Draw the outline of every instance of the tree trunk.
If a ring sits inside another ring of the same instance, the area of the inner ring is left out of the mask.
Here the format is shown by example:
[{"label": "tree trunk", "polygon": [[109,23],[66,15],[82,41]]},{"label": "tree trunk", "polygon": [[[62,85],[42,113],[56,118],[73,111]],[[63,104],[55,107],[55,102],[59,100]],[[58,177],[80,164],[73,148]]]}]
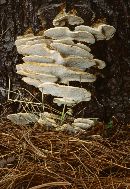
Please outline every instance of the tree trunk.
[{"label": "tree trunk", "polygon": [[[129,78],[130,68],[128,53],[128,47],[129,41],[128,34],[128,30],[130,30],[129,16],[128,12],[130,11],[130,2],[121,0],[74,0],[66,0],[66,7],[67,11],[74,9],[76,9],[78,15],[82,17],[85,21],[85,25],[91,25],[97,22],[101,21],[111,25],[115,27],[117,31],[115,35],[111,40],[103,42],[104,41],[98,42],[92,47],[92,52],[96,57],[105,61],[107,65],[105,69],[101,71],[101,73],[94,84],[90,88],[93,93],[91,102],[85,104],[83,103],[77,106],[74,111],[75,116],[92,117],[97,117],[105,121],[109,121],[113,115],[118,119],[124,120],[128,122],[130,118],[129,103]],[[18,35],[23,35],[25,31],[30,27],[35,34],[42,30],[46,28],[52,27],[52,21],[62,8],[61,4],[65,1],[59,0],[0,0],[0,21],[1,25],[0,30],[0,89],[3,88],[8,89],[8,81],[10,77],[11,79],[12,87],[21,85],[21,81],[19,76],[16,73],[15,65],[21,62],[21,56],[17,52],[14,42]],[[4,103],[5,98],[0,91],[0,103]]]}]

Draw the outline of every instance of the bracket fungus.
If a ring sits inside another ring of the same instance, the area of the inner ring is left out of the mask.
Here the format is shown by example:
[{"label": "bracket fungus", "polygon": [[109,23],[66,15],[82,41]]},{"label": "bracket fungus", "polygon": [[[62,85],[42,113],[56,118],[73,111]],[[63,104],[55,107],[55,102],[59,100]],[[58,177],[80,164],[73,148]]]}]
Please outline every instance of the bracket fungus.
[{"label": "bracket fungus", "polygon": [[55,128],[57,127],[56,121],[54,119],[48,118],[44,116],[42,118],[41,116],[38,120],[38,123],[41,125],[43,125],[48,129],[52,128],[50,129]]},{"label": "bracket fungus", "polygon": [[40,44],[36,44],[34,45],[22,45],[18,47],[17,48],[17,49],[20,54],[27,55],[34,55],[45,56],[49,56],[50,54],[50,50],[45,46],[47,45]]},{"label": "bracket fungus", "polygon": [[79,46],[75,46],[59,43],[52,43],[51,46],[52,47],[65,56],[74,55],[76,55],[82,57],[87,57],[91,59],[93,58],[93,55],[87,51],[82,48],[78,47]]},{"label": "bracket fungus", "polygon": [[[48,74],[54,76],[56,76],[60,81],[60,83],[68,84],[69,81],[73,81],[88,82],[94,82],[96,79],[96,77],[92,74],[86,72],[80,71],[74,71],[70,69],[69,68],[62,65],[54,64],[41,63],[29,62],[25,62],[27,63],[19,64],[16,66],[18,74],[25,75],[24,72],[35,72],[41,74]],[[21,71],[25,71],[21,73]]]},{"label": "bracket fungus", "polygon": [[[75,101],[71,98],[54,98],[53,103],[55,103],[59,106],[64,105],[68,105],[66,106],[71,107],[77,104],[78,101]],[[89,99],[88,100],[89,102]]]},{"label": "bracket fungus", "polygon": [[103,69],[105,66],[105,62],[101,60],[97,59],[94,59],[94,60],[96,64],[99,69]]},{"label": "bracket fungus", "polygon": [[75,56],[70,56],[64,59],[64,65],[68,67],[73,67],[78,68],[84,71],[85,70],[88,68],[93,66],[97,64],[96,63],[94,59],[90,59],[85,57]]},{"label": "bracket fungus", "polygon": [[112,26],[104,24],[99,24],[99,25],[95,27],[91,27],[83,25],[82,25],[75,27],[75,31],[82,31],[86,32],[85,31],[90,33],[94,36],[96,40],[108,40],[113,37],[115,32],[116,32],[116,29]]},{"label": "bracket fungus", "polygon": [[42,89],[42,92],[45,94],[51,94],[53,96],[62,97],[67,100],[68,99],[73,100],[78,103],[78,102],[85,101],[89,101],[91,98],[91,93],[86,90],[87,89],[76,87],[71,86],[59,85],[60,84],[45,82],[47,83],[44,83],[40,85],[39,86],[40,89]]},{"label": "bracket fungus", "polygon": [[37,115],[30,113],[19,113],[15,114],[9,114],[7,117],[7,118],[16,124],[20,125],[24,125],[37,122],[39,118],[38,117]]},{"label": "bracket fungus", "polygon": [[66,22],[70,25],[79,25],[83,23],[84,23],[84,21],[80,16],[79,18],[73,10],[73,12],[71,11],[67,13],[66,14],[66,10],[64,8],[55,18],[53,21],[53,25],[56,26],[63,26],[67,23]]},{"label": "bracket fungus", "polygon": [[57,39],[61,40],[62,39],[73,40],[85,42],[92,44],[96,43],[95,42],[95,40],[94,36],[90,33],[86,31],[69,31],[71,30],[67,27],[54,27],[56,28],[51,28],[45,31],[44,34],[44,35],[53,39]]},{"label": "bracket fungus", "polygon": [[34,40],[43,39],[43,36],[38,36],[30,35],[32,36],[28,35],[30,36],[26,35],[24,37],[22,36],[17,38],[16,42],[15,40],[15,44],[18,48],[18,46],[24,45],[29,42],[31,41],[32,43]]},{"label": "bracket fungus", "polygon": [[[105,66],[105,62],[101,60],[97,59],[90,53],[91,51],[90,45],[95,43],[95,41],[102,40],[107,40],[113,37],[116,29],[112,26],[104,24],[100,24],[97,26],[93,27],[82,25],[85,21],[73,12],[66,13],[65,9],[59,13],[53,21],[54,28],[51,28],[44,31],[43,35],[39,36],[35,36],[32,34],[27,35],[18,37],[15,43],[17,47],[18,52],[24,56],[23,59],[24,63],[16,65],[17,73],[24,76],[23,79],[27,84],[32,85],[38,88],[44,94],[51,95],[54,97],[53,102],[60,106],[61,105],[65,105],[69,107],[73,106],[80,102],[85,101],[91,101],[91,93],[84,88],[78,87],[70,86],[70,81],[89,82],[94,82],[96,79],[96,75],[88,73],[89,69],[87,68],[96,67],[99,69],[103,69]],[[93,126],[94,124],[93,120],[78,118],[69,126],[65,125],[62,127],[56,128],[56,130],[67,128],[73,131],[85,130]],[[46,116],[40,116],[39,123],[44,124],[51,127],[56,127],[56,121],[50,118],[45,119]],[[69,28],[69,25],[76,26],[72,32]]]},{"label": "bracket fungus", "polygon": [[35,62],[46,63],[44,62],[49,63],[54,63],[54,59],[50,58],[52,57],[44,56],[34,55],[30,55],[28,56],[24,56],[23,59],[24,62]]},{"label": "bracket fungus", "polygon": [[28,77],[23,77],[22,80],[26,83],[35,87],[38,88],[38,86],[43,82],[40,82],[40,80]]},{"label": "bracket fungus", "polygon": [[72,124],[72,126],[78,130],[79,129],[83,130],[87,130],[94,126],[95,125],[94,121],[88,118],[77,118],[77,120],[76,118]]},{"label": "bracket fungus", "polygon": [[57,82],[58,78],[57,77],[52,75],[39,73],[35,72],[31,72],[22,70],[18,72],[20,75],[23,75],[28,77],[34,79],[34,78],[42,82]]}]

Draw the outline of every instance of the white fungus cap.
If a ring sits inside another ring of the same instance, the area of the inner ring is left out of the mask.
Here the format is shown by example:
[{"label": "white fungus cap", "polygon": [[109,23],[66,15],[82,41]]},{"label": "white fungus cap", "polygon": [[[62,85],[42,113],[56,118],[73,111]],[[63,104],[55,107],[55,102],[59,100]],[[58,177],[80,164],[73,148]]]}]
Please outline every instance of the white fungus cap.
[{"label": "white fungus cap", "polygon": [[39,84],[39,89],[45,94],[51,94],[53,96],[62,97],[66,99],[71,99],[78,102],[84,101],[88,101],[88,98],[90,101],[91,97],[91,93],[85,89],[83,88],[69,86],[61,85],[53,83],[47,82],[48,83],[44,83],[40,85]]}]

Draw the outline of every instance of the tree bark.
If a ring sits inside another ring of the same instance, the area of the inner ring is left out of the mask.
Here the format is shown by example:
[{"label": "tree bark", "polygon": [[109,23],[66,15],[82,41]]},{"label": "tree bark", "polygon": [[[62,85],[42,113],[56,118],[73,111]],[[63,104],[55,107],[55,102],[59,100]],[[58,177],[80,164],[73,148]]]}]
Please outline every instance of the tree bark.
[{"label": "tree bark", "polygon": [[[82,103],[75,108],[74,112],[75,116],[92,117],[98,117],[105,121],[109,121],[113,115],[118,119],[129,122],[130,121],[129,94],[130,90],[129,85],[130,66],[128,53],[130,40],[129,37],[128,32],[130,29],[130,22],[129,24],[130,15],[128,14],[130,11],[130,2],[121,0],[74,0],[66,0],[66,7],[67,11],[74,9],[76,10],[78,15],[82,17],[85,21],[85,25],[91,25],[97,22],[101,21],[111,25],[115,27],[117,31],[114,37],[109,41],[104,41],[98,42],[92,47],[92,52],[96,57],[105,61],[107,65],[105,69],[101,71],[101,73],[94,84],[89,88],[93,91],[92,100],[88,103]],[[13,86],[17,86],[21,85],[20,77],[16,73],[15,65],[22,61],[21,57],[18,53],[14,43],[18,35],[23,35],[25,31],[30,27],[35,34],[42,30],[47,28],[52,27],[52,21],[62,8],[61,4],[65,1],[59,0],[0,0],[0,21],[1,25],[0,30],[0,87],[8,89],[8,81],[10,77],[12,82]],[[0,91],[0,103],[4,102],[5,98]]]}]

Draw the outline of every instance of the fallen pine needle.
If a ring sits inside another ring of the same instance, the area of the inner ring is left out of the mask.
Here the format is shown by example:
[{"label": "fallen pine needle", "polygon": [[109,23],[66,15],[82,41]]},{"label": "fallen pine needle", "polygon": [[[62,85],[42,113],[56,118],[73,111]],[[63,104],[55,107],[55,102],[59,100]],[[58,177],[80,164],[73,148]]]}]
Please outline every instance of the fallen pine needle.
[{"label": "fallen pine needle", "polygon": [[58,186],[71,185],[71,183],[67,182],[50,182],[52,183],[47,183],[36,186],[29,188],[30,189],[39,189],[44,187],[53,186]]}]

